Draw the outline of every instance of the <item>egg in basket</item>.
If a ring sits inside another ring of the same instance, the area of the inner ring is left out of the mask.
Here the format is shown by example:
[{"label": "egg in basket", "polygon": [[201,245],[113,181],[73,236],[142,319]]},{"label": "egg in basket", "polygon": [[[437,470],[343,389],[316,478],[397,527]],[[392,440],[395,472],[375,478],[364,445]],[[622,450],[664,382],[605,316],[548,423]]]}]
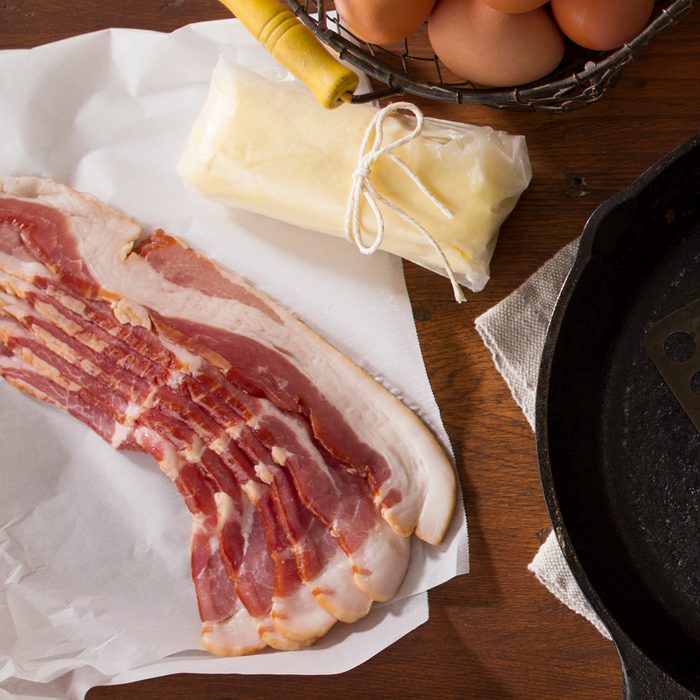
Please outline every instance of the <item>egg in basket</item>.
[{"label": "egg in basket", "polygon": [[[695,0],[455,0],[302,0],[287,0],[288,11],[278,0],[221,0],[281,61],[308,83],[327,107],[345,98],[363,102],[398,94],[511,109],[563,112],[598,101],[612,84],[626,64],[642,51],[650,40],[694,7]],[[324,98],[318,93],[320,81],[327,88],[339,76],[322,55],[323,68],[316,59],[319,52],[311,48],[314,39],[337,53],[345,61],[374,79],[376,89],[359,95],[345,85],[340,92]],[[295,34],[295,41],[289,44],[286,34]],[[309,31],[301,38],[302,22]]]}]

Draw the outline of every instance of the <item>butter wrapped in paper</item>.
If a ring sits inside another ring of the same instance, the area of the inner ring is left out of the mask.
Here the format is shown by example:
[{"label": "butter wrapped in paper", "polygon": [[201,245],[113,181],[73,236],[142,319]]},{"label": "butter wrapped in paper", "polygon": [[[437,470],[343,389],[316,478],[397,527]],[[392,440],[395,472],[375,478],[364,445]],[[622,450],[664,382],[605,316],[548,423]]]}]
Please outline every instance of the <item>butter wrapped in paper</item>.
[{"label": "butter wrapped in paper", "polygon": [[[214,69],[207,99],[191,130],[189,140],[177,167],[181,175],[203,194],[237,208],[261,214],[307,229],[341,237],[345,236],[348,203],[358,165],[363,155],[363,139],[379,109],[370,105],[348,104],[333,110],[323,109],[304,85],[270,80],[222,58]],[[391,206],[378,202],[385,228],[380,248],[441,274],[446,274],[444,262],[424,234],[396,211],[397,207],[421,225],[438,245],[458,282],[474,291],[481,291],[489,279],[489,267],[500,227],[530,182],[531,172],[525,139],[486,127],[426,118],[420,135],[393,151],[433,196],[454,214],[448,217],[393,158],[385,156],[374,162],[368,176],[373,186]],[[393,112],[384,124],[386,142],[396,141],[414,129],[414,118]],[[377,235],[378,221],[370,206],[360,206],[361,239],[370,241]]]}]

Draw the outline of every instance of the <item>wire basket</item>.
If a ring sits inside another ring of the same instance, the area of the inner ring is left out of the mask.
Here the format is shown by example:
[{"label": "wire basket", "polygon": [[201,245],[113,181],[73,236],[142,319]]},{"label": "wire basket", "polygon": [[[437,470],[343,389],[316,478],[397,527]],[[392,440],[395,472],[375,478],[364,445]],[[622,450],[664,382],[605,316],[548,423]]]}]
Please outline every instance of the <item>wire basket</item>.
[{"label": "wire basket", "polygon": [[617,50],[604,52],[586,50],[568,42],[565,56],[559,67],[541,80],[526,85],[504,89],[484,89],[453,78],[429,47],[425,26],[398,46],[380,46],[366,43],[351,33],[332,10],[332,3],[325,0],[286,0],[292,11],[322,42],[336,51],[343,60],[386,86],[353,97],[352,102],[366,102],[401,94],[411,95],[464,104],[475,104],[505,109],[562,113],[596,102],[613,84],[626,64],[640,54],[651,39],[678,20],[694,6],[696,0],[657,0],[652,19],[640,34]]}]

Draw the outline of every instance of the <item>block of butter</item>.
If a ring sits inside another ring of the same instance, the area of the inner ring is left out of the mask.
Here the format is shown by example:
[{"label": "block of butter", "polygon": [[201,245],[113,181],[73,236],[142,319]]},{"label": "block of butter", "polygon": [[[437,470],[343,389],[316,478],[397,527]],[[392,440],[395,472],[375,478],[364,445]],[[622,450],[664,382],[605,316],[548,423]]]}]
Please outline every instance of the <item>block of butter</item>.
[{"label": "block of butter", "polygon": [[[341,237],[345,235],[346,212],[365,132],[379,109],[371,105],[347,104],[333,110],[324,109],[305,86],[288,81],[270,80],[221,58],[213,73],[208,97],[193,126],[185,150],[178,163],[178,172],[200,192],[230,205],[281,220],[303,228]],[[393,206],[378,203],[384,222],[382,249],[445,275],[445,264],[423,234],[395,210],[396,206],[422,225],[442,250],[459,284],[479,292],[489,279],[489,266],[500,226],[530,182],[531,172],[524,136],[514,136],[489,128],[426,118],[420,135],[394,151],[436,199],[453,212],[447,217],[394,160],[383,156],[372,165],[369,177],[374,188]],[[384,141],[390,142],[413,130],[415,119],[394,111],[384,124]],[[361,239],[371,241],[377,232],[377,217],[370,206],[360,206]]]}]

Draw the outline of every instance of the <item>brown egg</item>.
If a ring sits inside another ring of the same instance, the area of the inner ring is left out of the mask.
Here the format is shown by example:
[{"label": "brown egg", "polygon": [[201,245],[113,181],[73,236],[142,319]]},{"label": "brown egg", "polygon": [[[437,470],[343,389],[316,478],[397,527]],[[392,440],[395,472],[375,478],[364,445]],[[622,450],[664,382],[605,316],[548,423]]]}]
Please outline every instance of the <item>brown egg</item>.
[{"label": "brown egg", "polygon": [[506,13],[519,13],[531,11],[545,4],[549,0],[483,0],[484,3],[497,10]]},{"label": "brown egg", "polygon": [[414,32],[427,20],[436,0],[336,0],[335,7],[346,27],[359,38],[370,43],[383,44],[400,41]]},{"label": "brown egg", "polygon": [[609,50],[619,47],[636,36],[646,25],[653,11],[654,0],[552,0],[551,7],[555,18],[562,31],[574,42],[586,48],[597,50]]},{"label": "brown egg", "polygon": [[478,85],[498,87],[521,85],[541,78],[557,67],[563,57],[564,40],[547,10],[542,8],[519,14],[507,14],[494,9],[479,0],[439,0],[429,19],[429,38],[435,53],[448,68],[457,75]]}]

